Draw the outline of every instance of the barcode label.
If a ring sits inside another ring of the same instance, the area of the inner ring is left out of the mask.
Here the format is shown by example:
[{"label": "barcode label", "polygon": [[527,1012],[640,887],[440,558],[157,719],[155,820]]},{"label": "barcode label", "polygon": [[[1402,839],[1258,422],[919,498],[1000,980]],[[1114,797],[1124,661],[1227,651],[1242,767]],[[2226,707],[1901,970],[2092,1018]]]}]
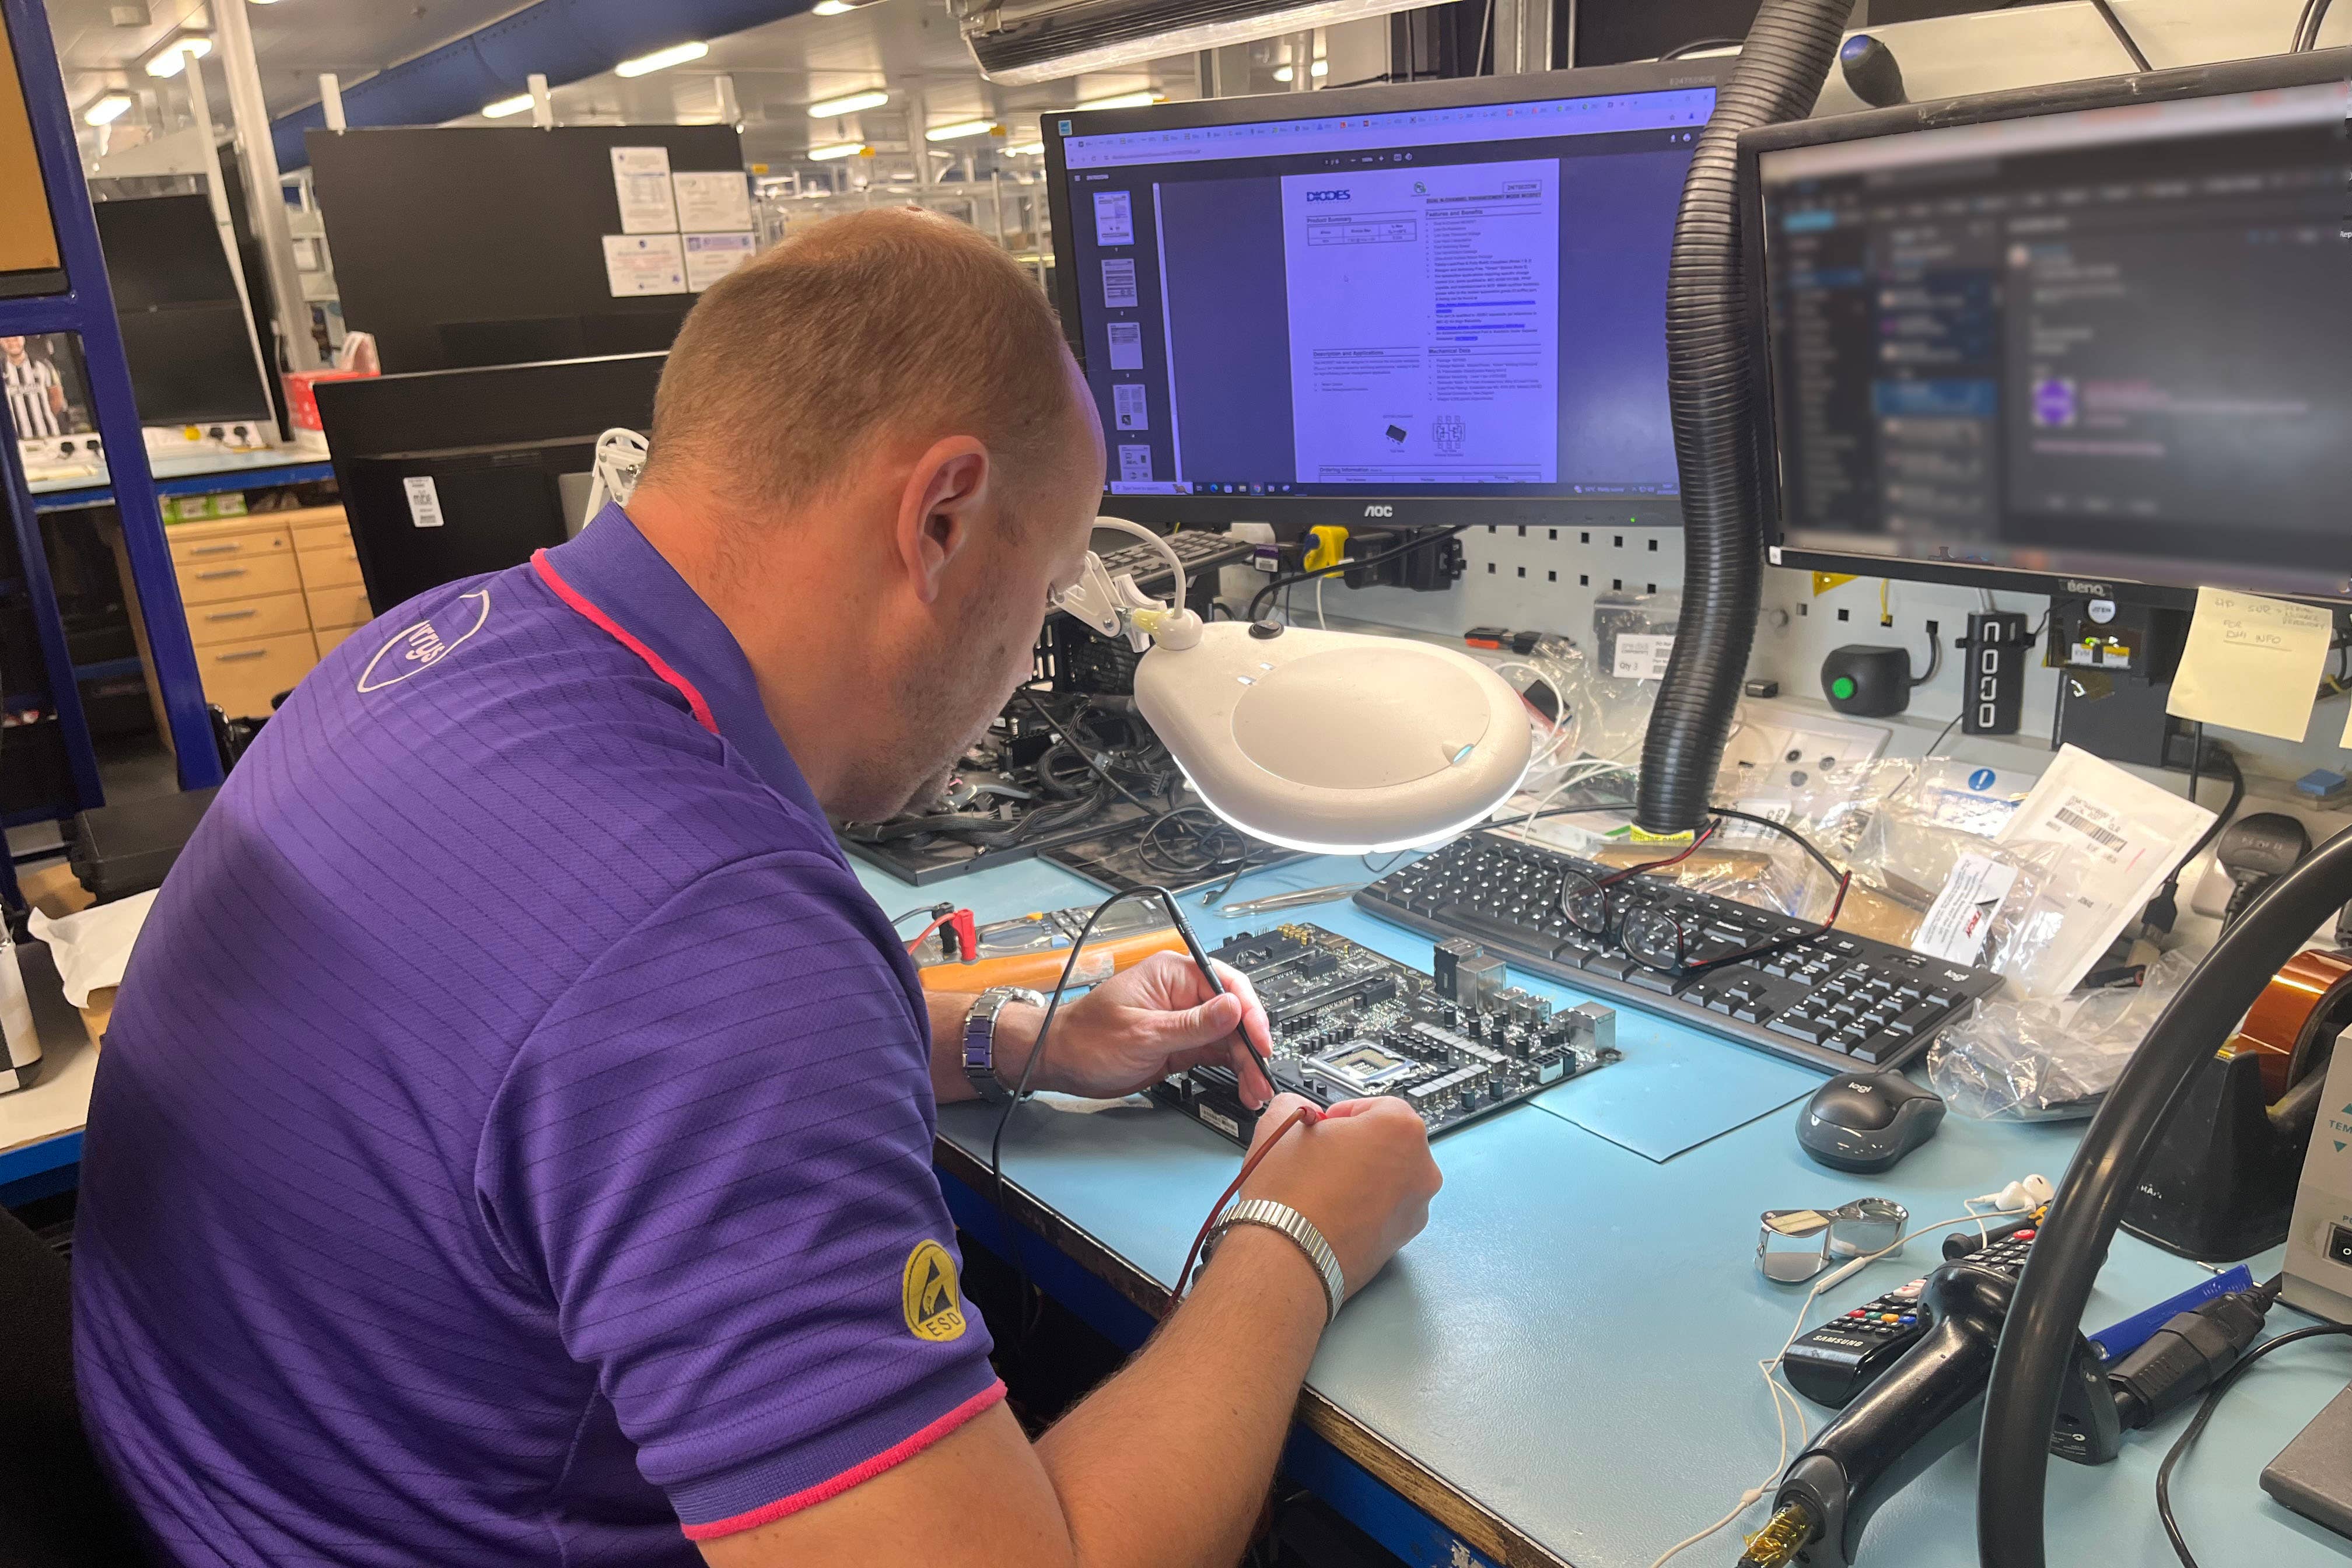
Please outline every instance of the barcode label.
[{"label": "barcode label", "polygon": [[2125,837],[2097,825],[2074,811],[2063,806],[2055,809],[2054,817],[2058,822],[2084,835],[2111,852],[2119,852],[2126,847],[2127,841]]}]

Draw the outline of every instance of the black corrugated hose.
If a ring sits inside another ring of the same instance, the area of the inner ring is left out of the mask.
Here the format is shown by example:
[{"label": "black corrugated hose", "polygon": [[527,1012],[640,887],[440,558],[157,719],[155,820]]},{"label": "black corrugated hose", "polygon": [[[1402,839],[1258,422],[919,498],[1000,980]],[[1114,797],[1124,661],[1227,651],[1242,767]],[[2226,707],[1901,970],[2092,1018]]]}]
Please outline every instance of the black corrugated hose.
[{"label": "black corrugated hose", "polygon": [[1666,320],[1670,398],[1685,523],[1685,569],[1679,628],[1644,743],[1636,816],[1642,827],[1663,834],[1693,830],[1704,821],[1750,651],[1759,603],[1762,551],[1759,462],[1762,447],[1744,314],[1744,265],[1737,190],[1736,143],[1740,132],[1809,113],[1830,69],[1853,0],[1766,0],[1697,144],[1680,205],[1672,252]]},{"label": "black corrugated hose", "polygon": [[2266,890],[2221,938],[2168,1005],[2104,1099],[2039,1229],[2003,1325],[1990,1378],[1980,1436],[1977,1511],[1981,1568],[2046,1568],[2044,1499],[2052,1433],[2074,1341],[2095,1279],[2142,1165],[2179,1091],[2244,1015],[2282,963],[2352,899],[2352,834],[2339,835]]}]

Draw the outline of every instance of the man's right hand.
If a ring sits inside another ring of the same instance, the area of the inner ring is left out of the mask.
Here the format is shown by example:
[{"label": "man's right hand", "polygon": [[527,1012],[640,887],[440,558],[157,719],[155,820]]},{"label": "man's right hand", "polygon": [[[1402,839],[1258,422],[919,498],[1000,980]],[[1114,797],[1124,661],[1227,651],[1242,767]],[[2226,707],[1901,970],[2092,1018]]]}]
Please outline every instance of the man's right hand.
[{"label": "man's right hand", "polygon": [[[1276,1200],[1297,1211],[1320,1229],[1339,1262],[1351,1296],[1376,1275],[1392,1255],[1426,1225],[1429,1203],[1443,1183],[1421,1118],[1400,1099],[1381,1097],[1340,1101],[1315,1122],[1292,1129],[1255,1171],[1239,1196]],[[1254,1152],[1307,1101],[1294,1093],[1277,1096],[1260,1116]]]}]

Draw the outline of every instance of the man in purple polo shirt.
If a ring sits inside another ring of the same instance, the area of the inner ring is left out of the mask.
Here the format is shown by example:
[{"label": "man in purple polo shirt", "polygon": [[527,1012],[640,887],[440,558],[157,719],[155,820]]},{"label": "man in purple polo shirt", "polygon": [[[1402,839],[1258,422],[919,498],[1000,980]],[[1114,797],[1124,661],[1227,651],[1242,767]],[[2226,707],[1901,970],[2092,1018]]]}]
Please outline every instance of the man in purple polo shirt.
[{"label": "man in purple polo shirt", "polygon": [[[883,817],[935,784],[1024,677],[1049,595],[1082,561],[1103,463],[1093,408],[1043,299],[1009,259],[963,227],[880,210],[809,229],[704,295],[666,366],[647,473],[633,501],[527,565],[425,595],[352,637],[298,689],[224,789],[157,900],[122,991],[93,1094],[75,1269],[78,1377],[102,1458],[172,1563],[644,1563],[1192,1564],[1237,1559],[1334,1292],[1360,1287],[1421,1226],[1438,1180],[1419,1121],[1396,1101],[1370,1101],[1283,1140],[1244,1190],[1275,1217],[1229,1230],[1193,1294],[1137,1361],[1033,1445],[1003,1407],[986,1331],[961,1310],[953,1230],[929,1164],[936,1103],[1017,1079],[1040,1019],[1024,1002],[925,994],[887,921],[848,872],[824,816]],[[1125,1092],[1183,1063],[1233,1061],[1265,1020],[1244,983],[1214,996],[1187,964],[1163,955],[1064,1010],[1039,1081],[1083,1094]],[[968,1079],[960,1038],[976,1005],[993,1020],[993,1081]]]}]

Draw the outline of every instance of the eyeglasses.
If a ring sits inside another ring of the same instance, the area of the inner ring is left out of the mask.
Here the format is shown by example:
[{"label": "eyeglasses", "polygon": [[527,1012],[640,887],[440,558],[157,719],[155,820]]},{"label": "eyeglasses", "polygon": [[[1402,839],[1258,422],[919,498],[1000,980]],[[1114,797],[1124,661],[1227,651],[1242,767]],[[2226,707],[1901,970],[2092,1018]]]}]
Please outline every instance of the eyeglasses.
[{"label": "eyeglasses", "polygon": [[1558,902],[1561,912],[1572,925],[1591,935],[1605,938],[1616,934],[1620,906],[1612,900],[1607,889],[1635,876],[1664,869],[1684,862],[1712,837],[1717,826],[1712,821],[1696,834],[1689,847],[1673,857],[1638,864],[1599,878],[1574,869],[1565,873]]},{"label": "eyeglasses", "polygon": [[1805,839],[1767,818],[1719,808],[1715,815],[1753,822],[1788,836],[1838,881],[1830,914],[1816,927],[1775,935],[1748,946],[1693,962],[1689,955],[1705,942],[1703,922],[1664,906],[1612,898],[1610,888],[1630,878],[1671,868],[1687,858],[1713,836],[1721,823],[1711,820],[1680,855],[1628,868],[1599,879],[1572,869],[1564,875],[1559,903],[1562,915],[1580,930],[1596,938],[1613,938],[1628,955],[1649,969],[1676,974],[1698,973],[1719,966],[1757,959],[1829,933],[1841,914],[1852,872],[1839,870]]}]

